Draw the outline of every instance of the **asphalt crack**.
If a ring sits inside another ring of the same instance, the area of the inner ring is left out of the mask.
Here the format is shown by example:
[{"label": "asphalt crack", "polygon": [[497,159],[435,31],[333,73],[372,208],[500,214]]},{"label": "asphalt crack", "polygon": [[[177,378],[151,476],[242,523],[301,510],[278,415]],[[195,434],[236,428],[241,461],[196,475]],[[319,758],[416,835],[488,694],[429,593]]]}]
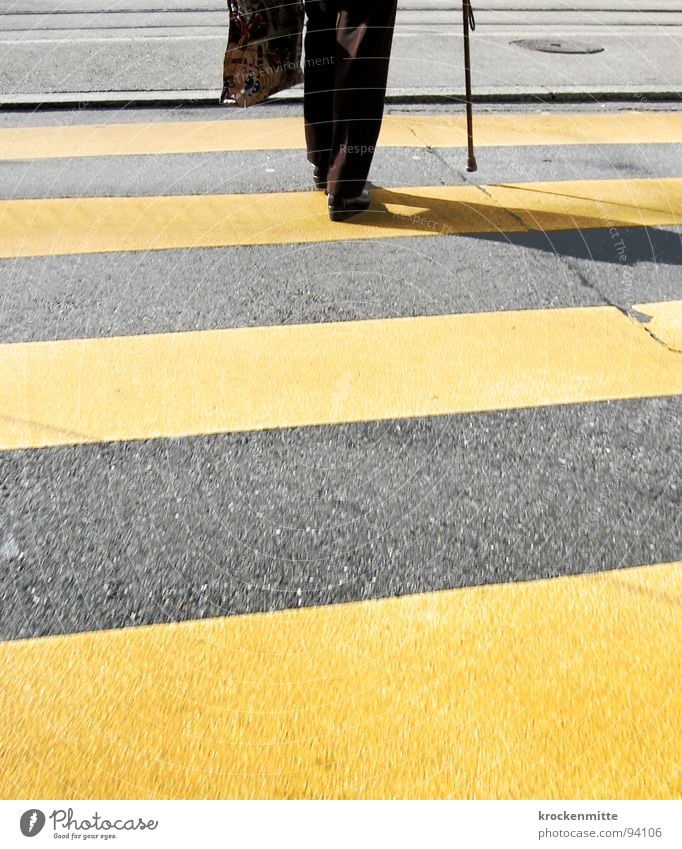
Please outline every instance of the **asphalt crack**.
[{"label": "asphalt crack", "polygon": [[595,282],[591,281],[583,272],[564,257],[561,257],[562,262],[577,278],[581,285],[595,293],[601,301],[604,306],[608,306],[616,309],[624,316],[647,334],[650,338],[670,352],[678,354],[682,353],[682,349],[676,348],[670,345],[663,339],[655,334],[648,325],[653,316],[639,311],[633,308],[624,306],[610,299]]},{"label": "asphalt crack", "polygon": [[437,148],[435,148],[429,145],[426,145],[424,150],[434,156],[443,167],[455,177],[459,178],[460,182],[470,185],[476,186],[466,176],[466,175],[454,167],[442,155]]},{"label": "asphalt crack", "polygon": [[[648,325],[653,317],[642,313],[631,307],[624,306],[609,298],[596,283],[565,257],[559,257],[566,268],[575,275],[582,286],[594,292],[602,305],[611,307],[617,310],[630,321],[634,323],[641,329],[653,340],[671,353],[682,353],[682,349],[669,345],[666,341],[655,334]],[[427,144],[422,149],[436,158],[446,171],[459,179],[461,183],[474,187],[490,200],[494,201],[494,197],[485,186],[471,181],[465,173],[452,166],[440,153],[438,149]],[[524,230],[528,231],[532,229],[520,214],[513,210],[505,209],[506,213],[520,225]],[[421,141],[414,127],[408,128],[416,139]]]},{"label": "asphalt crack", "polygon": [[665,348],[669,352],[677,354],[682,354],[682,348],[677,348],[668,344],[665,340],[658,336],[645,324],[638,322],[640,327],[656,342]]}]

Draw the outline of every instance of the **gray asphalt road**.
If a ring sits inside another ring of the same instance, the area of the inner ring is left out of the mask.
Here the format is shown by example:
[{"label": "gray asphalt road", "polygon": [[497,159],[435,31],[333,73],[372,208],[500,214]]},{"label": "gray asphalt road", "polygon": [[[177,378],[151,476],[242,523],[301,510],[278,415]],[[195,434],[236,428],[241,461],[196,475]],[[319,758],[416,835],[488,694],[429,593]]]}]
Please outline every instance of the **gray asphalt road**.
[{"label": "gray asphalt road", "polygon": [[[221,436],[0,453],[0,637],[13,638],[338,602],[490,582],[504,582],[680,559],[682,548],[680,512],[682,403],[670,398]],[[682,242],[679,228],[623,230],[629,261],[621,264],[605,231],[399,239],[385,241],[1,260],[0,340],[10,342],[394,316],[613,304],[626,309],[639,302],[682,299]],[[27,197],[303,190],[310,174],[300,152],[2,163],[0,189],[3,197]],[[371,179],[384,186],[553,179],[659,177],[679,175],[679,146],[626,146],[480,150],[478,175],[464,172],[462,151],[380,150]],[[135,112],[4,114],[1,126],[114,121],[226,118],[221,110],[145,111]],[[292,107],[270,106],[260,115],[290,114]]]},{"label": "gray asphalt road", "polygon": [[[91,93],[134,98],[151,93],[217,97],[222,85],[222,65],[227,29],[226,3],[216,0],[155,4],[140,0],[103,5],[100,0],[82,0],[66,3],[1,1],[0,8],[0,99],[38,101],[48,95],[72,98]],[[576,92],[678,93],[682,90],[679,56],[682,45],[682,12],[676,0],[638,3],[635,10],[617,2],[509,0],[483,4],[477,11],[478,26],[472,44],[473,73],[477,94],[518,96],[530,92],[567,96]],[[390,95],[411,93],[454,94],[462,91],[461,14],[454,0],[405,0],[400,3],[389,83]],[[534,52],[514,43],[526,39],[578,43],[602,52],[587,54]]]},{"label": "gray asphalt road", "polygon": [[4,639],[350,601],[484,583],[516,581],[672,560],[680,556],[680,404],[678,399],[609,404],[231,436],[13,453],[1,461],[5,532],[20,554],[3,564],[1,633]]}]

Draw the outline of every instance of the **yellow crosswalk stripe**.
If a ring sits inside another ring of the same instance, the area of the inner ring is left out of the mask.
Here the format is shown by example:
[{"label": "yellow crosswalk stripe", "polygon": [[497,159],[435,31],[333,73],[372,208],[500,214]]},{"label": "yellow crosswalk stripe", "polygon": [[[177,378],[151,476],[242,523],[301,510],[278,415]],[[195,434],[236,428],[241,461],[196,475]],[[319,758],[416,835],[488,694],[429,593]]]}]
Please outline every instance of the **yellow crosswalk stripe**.
[{"label": "yellow crosswalk stripe", "polygon": [[[0,448],[5,449],[31,448],[92,442],[145,439],[447,414],[682,394],[682,364],[678,355],[653,339],[643,327],[610,306],[551,310],[522,311],[219,330],[125,337],[0,345]],[[665,327],[680,322],[682,301],[639,306]]]},{"label": "yellow crosswalk stripe", "polygon": [[0,201],[0,258],[84,253],[371,240],[411,236],[522,232],[598,228],[616,230],[620,227],[676,225],[682,223],[682,178],[663,179],[572,181],[479,186],[452,186],[379,189],[373,192],[373,209],[342,224],[329,221],[323,195],[314,192],[205,196],[85,198]]},{"label": "yellow crosswalk stripe", "polygon": [[0,754],[5,792],[15,798],[358,798],[663,799],[680,797],[679,742],[682,737],[682,691],[676,658],[682,638],[682,563],[675,563],[552,580],[471,588],[386,600],[0,644],[5,680],[1,698]]},{"label": "yellow crosswalk stripe", "polygon": [[[184,153],[301,149],[305,147],[302,117],[241,119],[232,121],[227,110],[223,120],[92,125],[0,129],[0,159],[9,160],[95,156],[152,155]],[[616,114],[476,115],[476,142],[478,147],[547,145],[680,143],[682,139],[682,115],[678,113],[648,112],[644,113],[630,112]],[[467,138],[464,116],[422,115],[386,115],[378,145],[386,147],[465,147]]]}]

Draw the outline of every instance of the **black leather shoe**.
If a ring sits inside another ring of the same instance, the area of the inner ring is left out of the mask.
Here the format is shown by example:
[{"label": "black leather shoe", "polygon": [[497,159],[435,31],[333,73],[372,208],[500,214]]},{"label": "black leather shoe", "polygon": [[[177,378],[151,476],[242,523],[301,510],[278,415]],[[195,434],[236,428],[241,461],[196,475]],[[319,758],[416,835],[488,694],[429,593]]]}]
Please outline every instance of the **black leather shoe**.
[{"label": "black leather shoe", "polygon": [[313,166],[313,181],[315,189],[319,191],[326,191],[327,185],[327,171],[320,166]]},{"label": "black leather shoe", "polygon": [[369,208],[371,201],[370,195],[367,191],[363,191],[360,195],[350,198],[338,197],[332,194],[328,195],[328,208],[329,216],[332,221],[338,222],[346,220],[354,215],[365,211]]}]

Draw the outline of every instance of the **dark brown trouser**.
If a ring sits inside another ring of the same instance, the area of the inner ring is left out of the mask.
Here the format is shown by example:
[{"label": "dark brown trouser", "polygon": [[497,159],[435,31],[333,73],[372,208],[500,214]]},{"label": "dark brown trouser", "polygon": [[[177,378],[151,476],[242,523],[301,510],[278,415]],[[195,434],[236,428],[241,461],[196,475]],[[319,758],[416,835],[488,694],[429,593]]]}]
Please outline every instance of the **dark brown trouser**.
[{"label": "dark brown trouser", "polygon": [[329,193],[342,197],[356,197],[364,188],[381,126],[397,0],[305,0],[307,27],[305,42],[305,83],[304,112],[308,161],[327,170],[327,185]]}]

